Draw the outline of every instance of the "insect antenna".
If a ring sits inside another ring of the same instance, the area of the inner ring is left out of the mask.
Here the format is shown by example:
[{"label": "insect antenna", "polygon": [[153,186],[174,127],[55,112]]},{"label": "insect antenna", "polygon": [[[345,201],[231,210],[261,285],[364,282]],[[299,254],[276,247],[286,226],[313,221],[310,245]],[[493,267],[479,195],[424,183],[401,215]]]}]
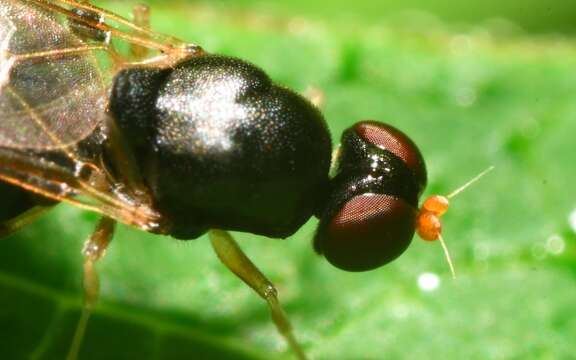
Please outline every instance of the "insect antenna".
[{"label": "insect antenna", "polygon": [[456,278],[456,274],[452,259],[448,250],[446,243],[441,235],[442,229],[442,224],[439,218],[449,209],[449,199],[458,195],[471,185],[495,168],[491,166],[486,169],[447,195],[431,195],[424,201],[417,216],[416,225],[416,230],[418,234],[423,240],[430,241],[439,240],[444,252],[447,261],[454,279]]},{"label": "insect antenna", "polygon": [[470,180],[458,188],[447,195],[445,197],[449,199],[455,197],[471,185],[477,181],[482,177],[491,171],[496,167],[492,166],[491,166],[486,169]]},{"label": "insect antenna", "polygon": [[446,260],[447,260],[452,276],[453,279],[456,279],[456,274],[454,265],[452,260],[447,246],[441,234],[439,234],[438,237],[440,243],[444,252]]}]

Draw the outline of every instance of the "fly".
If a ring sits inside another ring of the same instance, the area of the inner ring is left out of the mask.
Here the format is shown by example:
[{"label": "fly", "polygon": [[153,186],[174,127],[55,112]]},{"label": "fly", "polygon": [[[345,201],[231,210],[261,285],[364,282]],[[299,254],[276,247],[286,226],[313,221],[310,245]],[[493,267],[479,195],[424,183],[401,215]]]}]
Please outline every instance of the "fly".
[{"label": "fly", "polygon": [[[5,200],[0,208],[0,237],[18,230],[61,201],[102,215],[84,249],[84,306],[67,358],[77,359],[88,320],[98,300],[99,286],[96,264],[104,256],[118,222],[151,232],[189,241],[207,233],[221,262],[268,303],[275,326],[299,359],[307,358],[279,301],[275,287],[244,253],[228,231],[242,231],[279,239],[292,235],[313,215],[320,219],[313,248],[335,266],[346,271],[364,271],[377,268],[399,257],[407,248],[417,228],[429,226],[430,211],[418,211],[418,202],[427,182],[425,162],[416,144],[400,130],[376,121],[359,121],[343,133],[340,147],[333,152],[328,126],[319,110],[305,98],[273,82],[261,68],[239,59],[210,53],[198,46],[149,30],[147,7],[136,7],[134,22],[82,0],[1,0],[0,7],[0,194]],[[129,44],[129,53],[119,52],[119,43]],[[432,238],[440,237],[438,225]]]}]

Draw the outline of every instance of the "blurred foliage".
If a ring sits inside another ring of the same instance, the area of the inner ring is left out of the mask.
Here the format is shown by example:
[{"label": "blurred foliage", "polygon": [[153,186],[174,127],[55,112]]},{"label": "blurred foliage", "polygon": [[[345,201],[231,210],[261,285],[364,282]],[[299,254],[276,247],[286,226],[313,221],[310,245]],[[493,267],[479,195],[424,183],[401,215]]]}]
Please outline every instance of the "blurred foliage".
[{"label": "blurred foliage", "polygon": [[[154,7],[153,28],[202,44],[207,50],[238,56],[262,66],[276,80],[304,93],[311,86],[322,90],[326,99],[324,111],[336,143],[342,130],[359,119],[372,118],[392,123],[411,135],[427,159],[430,182],[427,193],[447,193],[492,163],[497,169],[454,201],[453,208],[446,217],[444,233],[457,266],[458,280],[451,279],[439,245],[415,241],[402,257],[388,266],[370,273],[350,274],[335,269],[313,253],[310,243],[316,221],[312,221],[286,242],[238,233],[243,248],[279,287],[280,295],[304,346],[313,359],[567,359],[575,357],[576,225],[569,226],[568,216],[576,217],[574,139],[576,132],[576,50],[569,39],[516,34],[507,36],[482,28],[458,30],[424,18],[391,25],[335,20],[328,15],[317,20],[220,6],[170,4],[163,2]],[[102,300],[89,326],[81,359],[180,359],[185,358],[236,359],[291,359],[269,319],[265,305],[218,262],[205,238],[184,243],[121,227],[105,258],[99,265],[102,280]],[[59,359],[65,353],[80,310],[81,247],[97,216],[63,205],[34,225],[0,243],[0,359]],[[109,6],[126,15],[130,8],[124,3]],[[422,281],[427,279],[439,280],[438,286]]]},{"label": "blurred foliage", "polygon": [[[499,26],[506,25],[518,26],[524,30],[535,33],[565,32],[574,33],[576,29],[574,14],[576,10],[576,3],[572,0],[527,0],[517,1],[486,0],[464,1],[442,0],[355,0],[354,2],[338,0],[319,0],[313,1],[303,0],[279,1],[257,0],[172,0],[171,3],[196,4],[209,5],[213,7],[250,9],[259,12],[269,12],[325,19],[329,18],[333,21],[351,18],[362,23],[393,20],[404,21],[407,14],[416,13],[426,17],[433,16],[446,23],[464,25],[491,24]],[[162,4],[165,0],[151,0],[152,4]]]}]

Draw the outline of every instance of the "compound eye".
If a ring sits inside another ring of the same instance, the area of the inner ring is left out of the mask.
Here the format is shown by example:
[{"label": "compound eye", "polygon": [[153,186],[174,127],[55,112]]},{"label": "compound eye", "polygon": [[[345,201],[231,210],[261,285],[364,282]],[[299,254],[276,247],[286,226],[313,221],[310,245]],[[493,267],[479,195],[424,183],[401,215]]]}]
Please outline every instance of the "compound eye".
[{"label": "compound eye", "polygon": [[369,143],[386,150],[392,153],[403,161],[416,177],[419,187],[419,193],[425,188],[427,180],[425,164],[421,153],[417,146],[408,136],[401,131],[390,125],[374,121],[363,121],[355,124],[354,128],[358,135]]},{"label": "compound eye", "polygon": [[395,259],[403,253],[410,243],[414,233],[416,210],[404,201],[393,196],[377,194],[362,194],[354,197],[347,201],[326,226],[317,236],[324,255],[329,262],[340,269],[348,271],[365,271],[379,267]]}]

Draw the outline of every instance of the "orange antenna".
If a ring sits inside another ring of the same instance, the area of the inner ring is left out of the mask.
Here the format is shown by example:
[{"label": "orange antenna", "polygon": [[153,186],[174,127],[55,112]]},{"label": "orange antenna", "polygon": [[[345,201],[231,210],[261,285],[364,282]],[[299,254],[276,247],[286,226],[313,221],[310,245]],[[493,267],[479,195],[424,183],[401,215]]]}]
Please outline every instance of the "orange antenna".
[{"label": "orange antenna", "polygon": [[433,195],[428,197],[423,203],[417,216],[416,225],[416,230],[418,234],[423,240],[430,241],[440,240],[443,249],[453,277],[456,277],[454,267],[446,243],[441,235],[442,229],[440,218],[449,209],[449,200],[459,194],[489,172],[495,168],[491,166],[452,192],[445,196],[441,195]]}]

